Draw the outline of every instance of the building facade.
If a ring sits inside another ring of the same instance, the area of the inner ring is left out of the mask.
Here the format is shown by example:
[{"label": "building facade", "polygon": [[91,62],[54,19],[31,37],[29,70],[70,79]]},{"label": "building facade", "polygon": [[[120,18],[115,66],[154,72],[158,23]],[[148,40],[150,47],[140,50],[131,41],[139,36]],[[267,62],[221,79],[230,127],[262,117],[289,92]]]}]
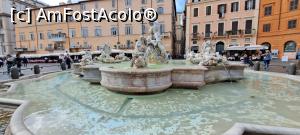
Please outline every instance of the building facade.
[{"label": "building facade", "polygon": [[224,52],[224,48],[231,46],[247,46],[256,44],[257,28],[258,24],[259,4],[259,0],[188,0],[186,9],[187,14],[186,31],[186,52],[192,51],[196,52],[200,51],[203,43],[207,40],[211,40],[213,44],[216,44],[216,51],[220,53]]},{"label": "building facade", "polygon": [[300,5],[299,0],[261,0],[260,6],[259,23],[258,40],[258,44],[267,45],[274,55],[280,58],[283,56],[287,56],[291,59],[296,59],[296,53],[300,51]]},{"label": "building facade", "polygon": [[11,20],[11,8],[14,7],[18,10],[24,10],[27,8],[34,8],[47,6],[47,5],[43,3],[36,0],[25,0],[27,1],[19,0],[1,0],[0,3],[0,55],[11,54],[15,53],[14,52],[14,49],[16,46],[15,32],[15,28],[13,24],[10,20]]},{"label": "building facade", "polygon": [[185,13],[183,12],[179,12],[177,13],[176,30],[176,40],[175,45],[176,51],[175,49],[177,56],[176,54],[175,58],[183,58],[183,57],[185,53]]},{"label": "building facade", "polygon": [[[139,22],[109,22],[105,21],[99,22],[78,22],[70,20],[69,22],[50,23],[44,22],[34,22],[30,25],[25,23],[18,23],[16,26],[16,35],[17,39],[16,43],[18,51],[23,53],[42,54],[49,53],[78,52],[87,49],[94,51],[100,50],[106,44],[110,45],[113,49],[126,50],[133,50],[136,42],[142,35],[147,36],[149,27],[149,21]],[[141,11],[141,9],[151,8],[156,9],[159,15],[157,21],[160,25],[160,31],[162,35],[162,41],[168,51],[172,53],[175,47],[174,42],[175,38],[175,25],[176,13],[175,0],[91,0],[89,1],[82,1],[77,3],[48,7],[44,9],[47,11],[58,11],[63,12],[63,8],[70,8],[75,11],[82,11],[94,9],[99,10],[103,8],[107,11],[126,11],[130,8],[135,11]],[[33,10],[33,17],[38,13],[38,10]]]}]

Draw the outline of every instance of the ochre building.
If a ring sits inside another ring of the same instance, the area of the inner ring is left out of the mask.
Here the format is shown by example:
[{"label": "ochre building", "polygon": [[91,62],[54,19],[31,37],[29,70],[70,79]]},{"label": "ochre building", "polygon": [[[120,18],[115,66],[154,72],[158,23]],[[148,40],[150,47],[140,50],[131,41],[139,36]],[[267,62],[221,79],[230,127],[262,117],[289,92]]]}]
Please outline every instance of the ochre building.
[{"label": "ochre building", "polygon": [[[67,22],[56,22],[49,23],[44,21],[40,22],[35,21],[31,24],[23,23],[17,23],[16,28],[16,50],[21,53],[32,54],[58,53],[73,52],[77,52],[88,49],[94,51],[101,50],[104,44],[109,44],[113,49],[122,50],[133,50],[137,40],[143,35],[147,37],[150,26],[148,21],[140,22],[109,22],[105,21],[99,22],[77,22],[71,19]],[[143,11],[140,9],[152,8],[156,10],[158,14],[158,21],[160,30],[162,37],[163,44],[166,46],[167,51],[172,53],[175,47],[174,42],[176,37],[175,32],[176,11],[175,0],[92,0],[71,4],[63,4],[58,6],[48,7],[44,9],[47,11],[58,11],[63,12],[65,8],[70,8],[75,11],[90,11],[93,9],[99,10],[103,7],[107,12],[114,11],[126,11],[130,8],[135,11]],[[40,9],[35,9],[32,14],[34,19]]]},{"label": "ochre building", "polygon": [[258,36],[257,40],[258,44],[262,44],[267,45],[274,55],[280,58],[283,56],[287,56],[291,59],[295,59],[297,52],[300,52],[300,5],[299,0],[261,0],[260,6],[259,23],[259,27]]}]

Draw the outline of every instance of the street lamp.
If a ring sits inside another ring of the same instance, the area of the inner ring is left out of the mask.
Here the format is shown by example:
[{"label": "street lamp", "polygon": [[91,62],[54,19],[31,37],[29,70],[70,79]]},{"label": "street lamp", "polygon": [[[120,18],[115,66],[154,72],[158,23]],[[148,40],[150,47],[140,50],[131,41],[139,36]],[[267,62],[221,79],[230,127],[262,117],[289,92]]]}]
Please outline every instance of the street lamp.
[{"label": "street lamp", "polygon": [[4,55],[4,51],[2,38],[0,42],[1,50],[1,55]]},{"label": "street lamp", "polygon": [[[141,27],[142,29],[142,33],[141,33],[143,37],[145,33],[144,32],[144,20],[142,19],[141,25],[142,23]],[[146,10],[142,7],[140,10],[142,18],[144,15],[144,11]]]}]

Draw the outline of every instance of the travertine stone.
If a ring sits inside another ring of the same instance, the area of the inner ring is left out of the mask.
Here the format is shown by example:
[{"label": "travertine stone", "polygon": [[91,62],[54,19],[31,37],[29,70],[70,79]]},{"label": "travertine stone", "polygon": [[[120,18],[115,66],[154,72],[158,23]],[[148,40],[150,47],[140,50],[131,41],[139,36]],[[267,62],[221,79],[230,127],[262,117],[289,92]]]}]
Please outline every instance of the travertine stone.
[{"label": "travertine stone", "polygon": [[107,88],[109,90],[122,93],[135,94],[140,94],[155,93],[163,91],[167,89],[172,86],[171,77],[171,73],[172,69],[158,69],[160,70],[152,69],[141,69],[137,70],[133,69],[122,69],[104,68],[100,68],[102,77],[101,83],[103,87]]},{"label": "travertine stone", "polygon": [[220,66],[211,66],[207,67],[208,69],[205,73],[205,82],[208,83],[213,83],[225,81],[234,81],[239,80],[244,78],[244,73],[245,65],[239,64],[230,64],[232,65]]},{"label": "travertine stone", "polygon": [[207,69],[207,68],[200,66],[195,66],[193,67],[188,67],[174,68],[172,72],[172,79],[173,87],[176,88],[192,88],[196,89],[200,87],[205,85],[206,84],[204,78],[204,74]]},{"label": "travertine stone", "polygon": [[83,77],[82,79],[91,83],[100,83],[101,79],[101,72],[99,70],[99,66],[93,65],[89,65],[82,67],[82,71]]},{"label": "travertine stone", "polygon": [[82,75],[82,73],[81,64],[79,63],[74,63],[73,66],[73,70],[74,68],[73,73],[77,75]]}]

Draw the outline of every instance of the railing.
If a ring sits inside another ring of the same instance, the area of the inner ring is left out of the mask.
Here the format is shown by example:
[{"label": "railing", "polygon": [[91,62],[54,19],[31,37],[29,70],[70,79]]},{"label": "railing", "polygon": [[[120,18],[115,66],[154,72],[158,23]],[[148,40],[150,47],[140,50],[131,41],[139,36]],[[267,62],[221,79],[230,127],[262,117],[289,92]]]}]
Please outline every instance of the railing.
[{"label": "railing", "polygon": [[51,34],[51,40],[57,42],[65,42],[66,40],[66,34],[64,33],[60,33],[56,34]]},{"label": "railing", "polygon": [[200,38],[200,34],[198,33],[192,33],[192,39],[195,40],[201,39]]}]

